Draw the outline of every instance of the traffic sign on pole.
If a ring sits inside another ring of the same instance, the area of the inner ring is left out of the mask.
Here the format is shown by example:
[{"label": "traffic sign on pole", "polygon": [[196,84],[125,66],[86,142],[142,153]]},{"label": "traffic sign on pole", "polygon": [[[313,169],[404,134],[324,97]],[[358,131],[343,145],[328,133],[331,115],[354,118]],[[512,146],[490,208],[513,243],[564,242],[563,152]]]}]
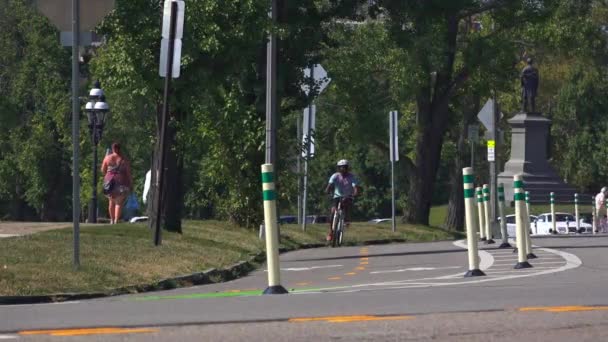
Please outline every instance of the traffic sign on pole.
[{"label": "traffic sign on pole", "polygon": [[[167,0],[164,5],[162,31],[161,49],[160,53],[159,74],[162,77],[167,77],[167,69],[168,65],[167,61],[170,55],[172,56],[171,71],[171,78],[179,78],[181,65],[181,56],[183,31],[185,8],[185,3],[181,0]],[[176,3],[176,9],[174,26],[174,32],[171,31],[172,3]],[[173,51],[170,53],[171,46],[170,41],[173,41]],[[174,36],[170,36],[172,32]]]},{"label": "traffic sign on pole", "polygon": [[310,158],[314,157],[315,152],[314,139],[314,133],[316,125],[316,105],[312,104],[312,105],[304,109],[303,114],[303,128],[302,147],[303,145],[302,153],[302,157],[310,159]]},{"label": "traffic sign on pole", "polygon": [[319,64],[315,64],[313,67],[314,70],[311,70],[311,68],[304,68],[304,77],[307,79],[311,77],[311,73],[312,71],[313,82],[306,82],[302,84],[301,88],[305,93],[308,97],[311,88],[310,84],[313,83],[316,88],[318,88],[318,94],[322,93],[327,86],[331,82],[331,78],[327,77],[327,71],[323,67],[323,66]]},{"label": "traffic sign on pole", "polygon": [[391,162],[399,160],[398,143],[398,111],[391,111],[389,117],[389,125],[390,147],[390,160]]}]

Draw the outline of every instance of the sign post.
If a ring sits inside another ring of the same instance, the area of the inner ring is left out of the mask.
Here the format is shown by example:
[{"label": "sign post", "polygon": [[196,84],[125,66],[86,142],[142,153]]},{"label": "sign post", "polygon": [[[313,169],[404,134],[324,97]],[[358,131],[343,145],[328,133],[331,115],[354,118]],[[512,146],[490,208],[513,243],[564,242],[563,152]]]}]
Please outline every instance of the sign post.
[{"label": "sign post", "polygon": [[[80,33],[81,28],[90,29],[96,25],[114,6],[114,0],[35,0],[33,3],[38,10],[47,17],[62,33],[70,29],[74,32]],[[77,270],[80,266],[80,187],[79,164],[79,152],[80,104],[79,99],[80,79],[79,60],[80,34],[72,34],[71,41],[63,45],[72,47],[72,130],[73,156],[72,174],[73,178],[72,200],[73,228],[73,268]],[[86,5],[81,7],[81,1]],[[71,17],[69,9],[71,3]]]},{"label": "sign post", "polygon": [[156,183],[155,201],[154,201],[156,217],[155,223],[154,240],[155,247],[161,245],[162,241],[161,233],[162,205],[164,184],[166,143],[166,133],[167,119],[169,108],[169,99],[170,83],[172,78],[178,78],[180,73],[181,41],[183,34],[183,29],[185,6],[184,1],[170,0],[166,0],[164,8],[162,33],[161,50],[159,70],[159,75],[165,78],[163,97],[163,104],[161,116],[159,144],[160,145]]},{"label": "sign post", "polygon": [[475,124],[471,124],[467,126],[467,136],[469,141],[471,153],[470,152],[471,158],[470,168],[474,168],[474,148],[475,144],[479,141],[479,125]]},{"label": "sign post", "polygon": [[395,192],[394,169],[394,163],[399,160],[398,143],[398,111],[391,111],[389,114],[389,138],[390,152],[391,174],[391,187],[392,209],[391,215],[392,221],[392,232],[396,232],[395,205]]},{"label": "sign post", "polygon": [[492,231],[497,222],[496,218],[497,192],[496,190],[497,186],[496,181],[497,177],[496,162],[496,153],[497,123],[499,113],[497,103],[494,97],[487,101],[477,116],[486,129],[487,131],[487,159],[489,163],[490,183],[490,212]]},{"label": "sign post", "polygon": [[314,140],[314,136],[316,116],[316,107],[313,98],[315,94],[314,90],[317,90],[316,95],[321,94],[331,81],[327,76],[326,70],[319,64],[316,64],[303,70],[304,76],[307,80],[301,88],[310,99],[308,108],[304,109],[302,144],[302,158],[304,158],[303,192],[302,197],[302,215],[301,219],[302,225],[302,230],[306,232],[306,212],[307,196],[308,162],[314,155],[315,151]]}]

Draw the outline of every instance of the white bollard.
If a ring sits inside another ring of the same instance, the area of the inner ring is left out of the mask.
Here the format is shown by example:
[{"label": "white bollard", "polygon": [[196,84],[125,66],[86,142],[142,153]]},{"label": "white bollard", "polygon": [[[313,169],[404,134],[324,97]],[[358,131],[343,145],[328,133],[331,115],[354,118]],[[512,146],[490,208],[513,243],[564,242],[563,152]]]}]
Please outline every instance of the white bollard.
[{"label": "white bollard", "polygon": [[575,212],[576,228],[576,232],[579,233],[580,231],[580,220],[578,202],[578,194],[576,193],[575,192],[574,197]]},{"label": "white bollard", "polygon": [[463,169],[463,183],[464,193],[465,213],[465,217],[467,236],[469,270],[465,273],[464,277],[485,276],[485,273],[479,269],[479,258],[477,240],[477,221],[475,217],[475,196],[473,168],[468,167]]},{"label": "white bollard", "polygon": [[530,234],[531,229],[530,214],[530,195],[528,191],[525,191],[526,222],[527,224],[526,231],[526,247],[527,259],[534,259],[538,257],[533,253],[532,252],[532,244]]},{"label": "white bollard", "polygon": [[488,185],[484,183],[482,190],[483,199],[484,217],[485,230],[486,240],[485,244],[493,244],[496,242],[492,239],[491,226],[490,228],[491,223],[490,218],[490,190]]},{"label": "white bollard", "polygon": [[551,192],[550,195],[550,200],[551,214],[552,226],[552,230],[553,234],[557,234],[558,233],[556,229],[556,221],[554,203],[554,192]]},{"label": "white bollard", "polygon": [[479,237],[481,241],[486,241],[485,230],[484,216],[483,201],[482,187],[477,187],[476,190],[477,206],[479,225]]},{"label": "white bollard", "polygon": [[514,192],[515,212],[516,226],[516,237],[517,243],[518,261],[514,268],[517,269],[531,268],[532,267],[527,260],[526,245],[526,237],[525,233],[526,225],[525,216],[526,212],[524,203],[525,197],[522,176],[518,174],[519,175],[514,175],[514,182],[513,186]]},{"label": "white bollard", "polygon": [[284,294],[289,292],[284,287],[280,285],[280,267],[278,253],[278,224],[276,206],[276,196],[274,170],[273,164],[263,164],[261,168],[262,172],[261,175],[262,179],[263,193],[265,229],[268,279],[268,286],[263,293],[266,294]]},{"label": "white bollard", "polygon": [[504,195],[504,187],[503,183],[499,183],[498,188],[498,206],[500,218],[500,226],[502,238],[502,242],[499,248],[511,248],[511,246],[508,242],[508,236],[505,219],[504,210],[504,204],[505,200]]},{"label": "white bollard", "polygon": [[595,236],[598,226],[596,221],[597,219],[597,218],[595,206],[595,200],[593,196],[592,197],[592,232]]}]

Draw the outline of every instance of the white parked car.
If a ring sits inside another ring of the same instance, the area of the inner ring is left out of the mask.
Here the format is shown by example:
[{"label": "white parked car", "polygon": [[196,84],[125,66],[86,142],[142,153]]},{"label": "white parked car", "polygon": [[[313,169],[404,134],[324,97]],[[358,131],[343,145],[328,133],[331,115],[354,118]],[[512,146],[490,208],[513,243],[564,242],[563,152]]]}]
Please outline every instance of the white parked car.
[{"label": "white parked car", "polygon": [[[577,232],[576,225],[576,220],[574,215],[560,212],[561,213],[555,213],[556,221],[556,229],[558,234],[579,233],[592,233],[592,225],[588,223],[583,222],[583,219],[580,219],[579,227],[579,231]],[[538,216],[534,223],[532,223],[532,231],[537,233],[539,235],[545,235],[553,233],[552,217],[551,213],[545,213]]]},{"label": "white parked car", "polygon": [[[516,236],[516,229],[515,216],[516,215],[512,214],[510,215],[506,215],[505,218],[507,233],[508,237],[515,238]],[[530,217],[531,227],[532,228],[534,223],[537,218],[538,217],[534,215],[530,215]],[[500,218],[498,218],[499,223],[500,222]],[[533,230],[531,229],[531,233],[533,233]]]}]

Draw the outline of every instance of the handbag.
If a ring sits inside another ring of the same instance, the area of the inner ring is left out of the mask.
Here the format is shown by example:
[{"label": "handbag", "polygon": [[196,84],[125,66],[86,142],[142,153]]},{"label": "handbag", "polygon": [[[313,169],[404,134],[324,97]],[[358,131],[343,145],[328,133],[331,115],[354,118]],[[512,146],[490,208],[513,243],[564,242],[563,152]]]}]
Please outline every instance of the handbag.
[{"label": "handbag", "polygon": [[108,171],[104,177],[104,181],[103,183],[102,190],[104,195],[110,195],[113,191],[116,185],[116,182],[113,176],[119,174],[119,170],[122,163],[122,159],[116,168],[110,171]]}]

